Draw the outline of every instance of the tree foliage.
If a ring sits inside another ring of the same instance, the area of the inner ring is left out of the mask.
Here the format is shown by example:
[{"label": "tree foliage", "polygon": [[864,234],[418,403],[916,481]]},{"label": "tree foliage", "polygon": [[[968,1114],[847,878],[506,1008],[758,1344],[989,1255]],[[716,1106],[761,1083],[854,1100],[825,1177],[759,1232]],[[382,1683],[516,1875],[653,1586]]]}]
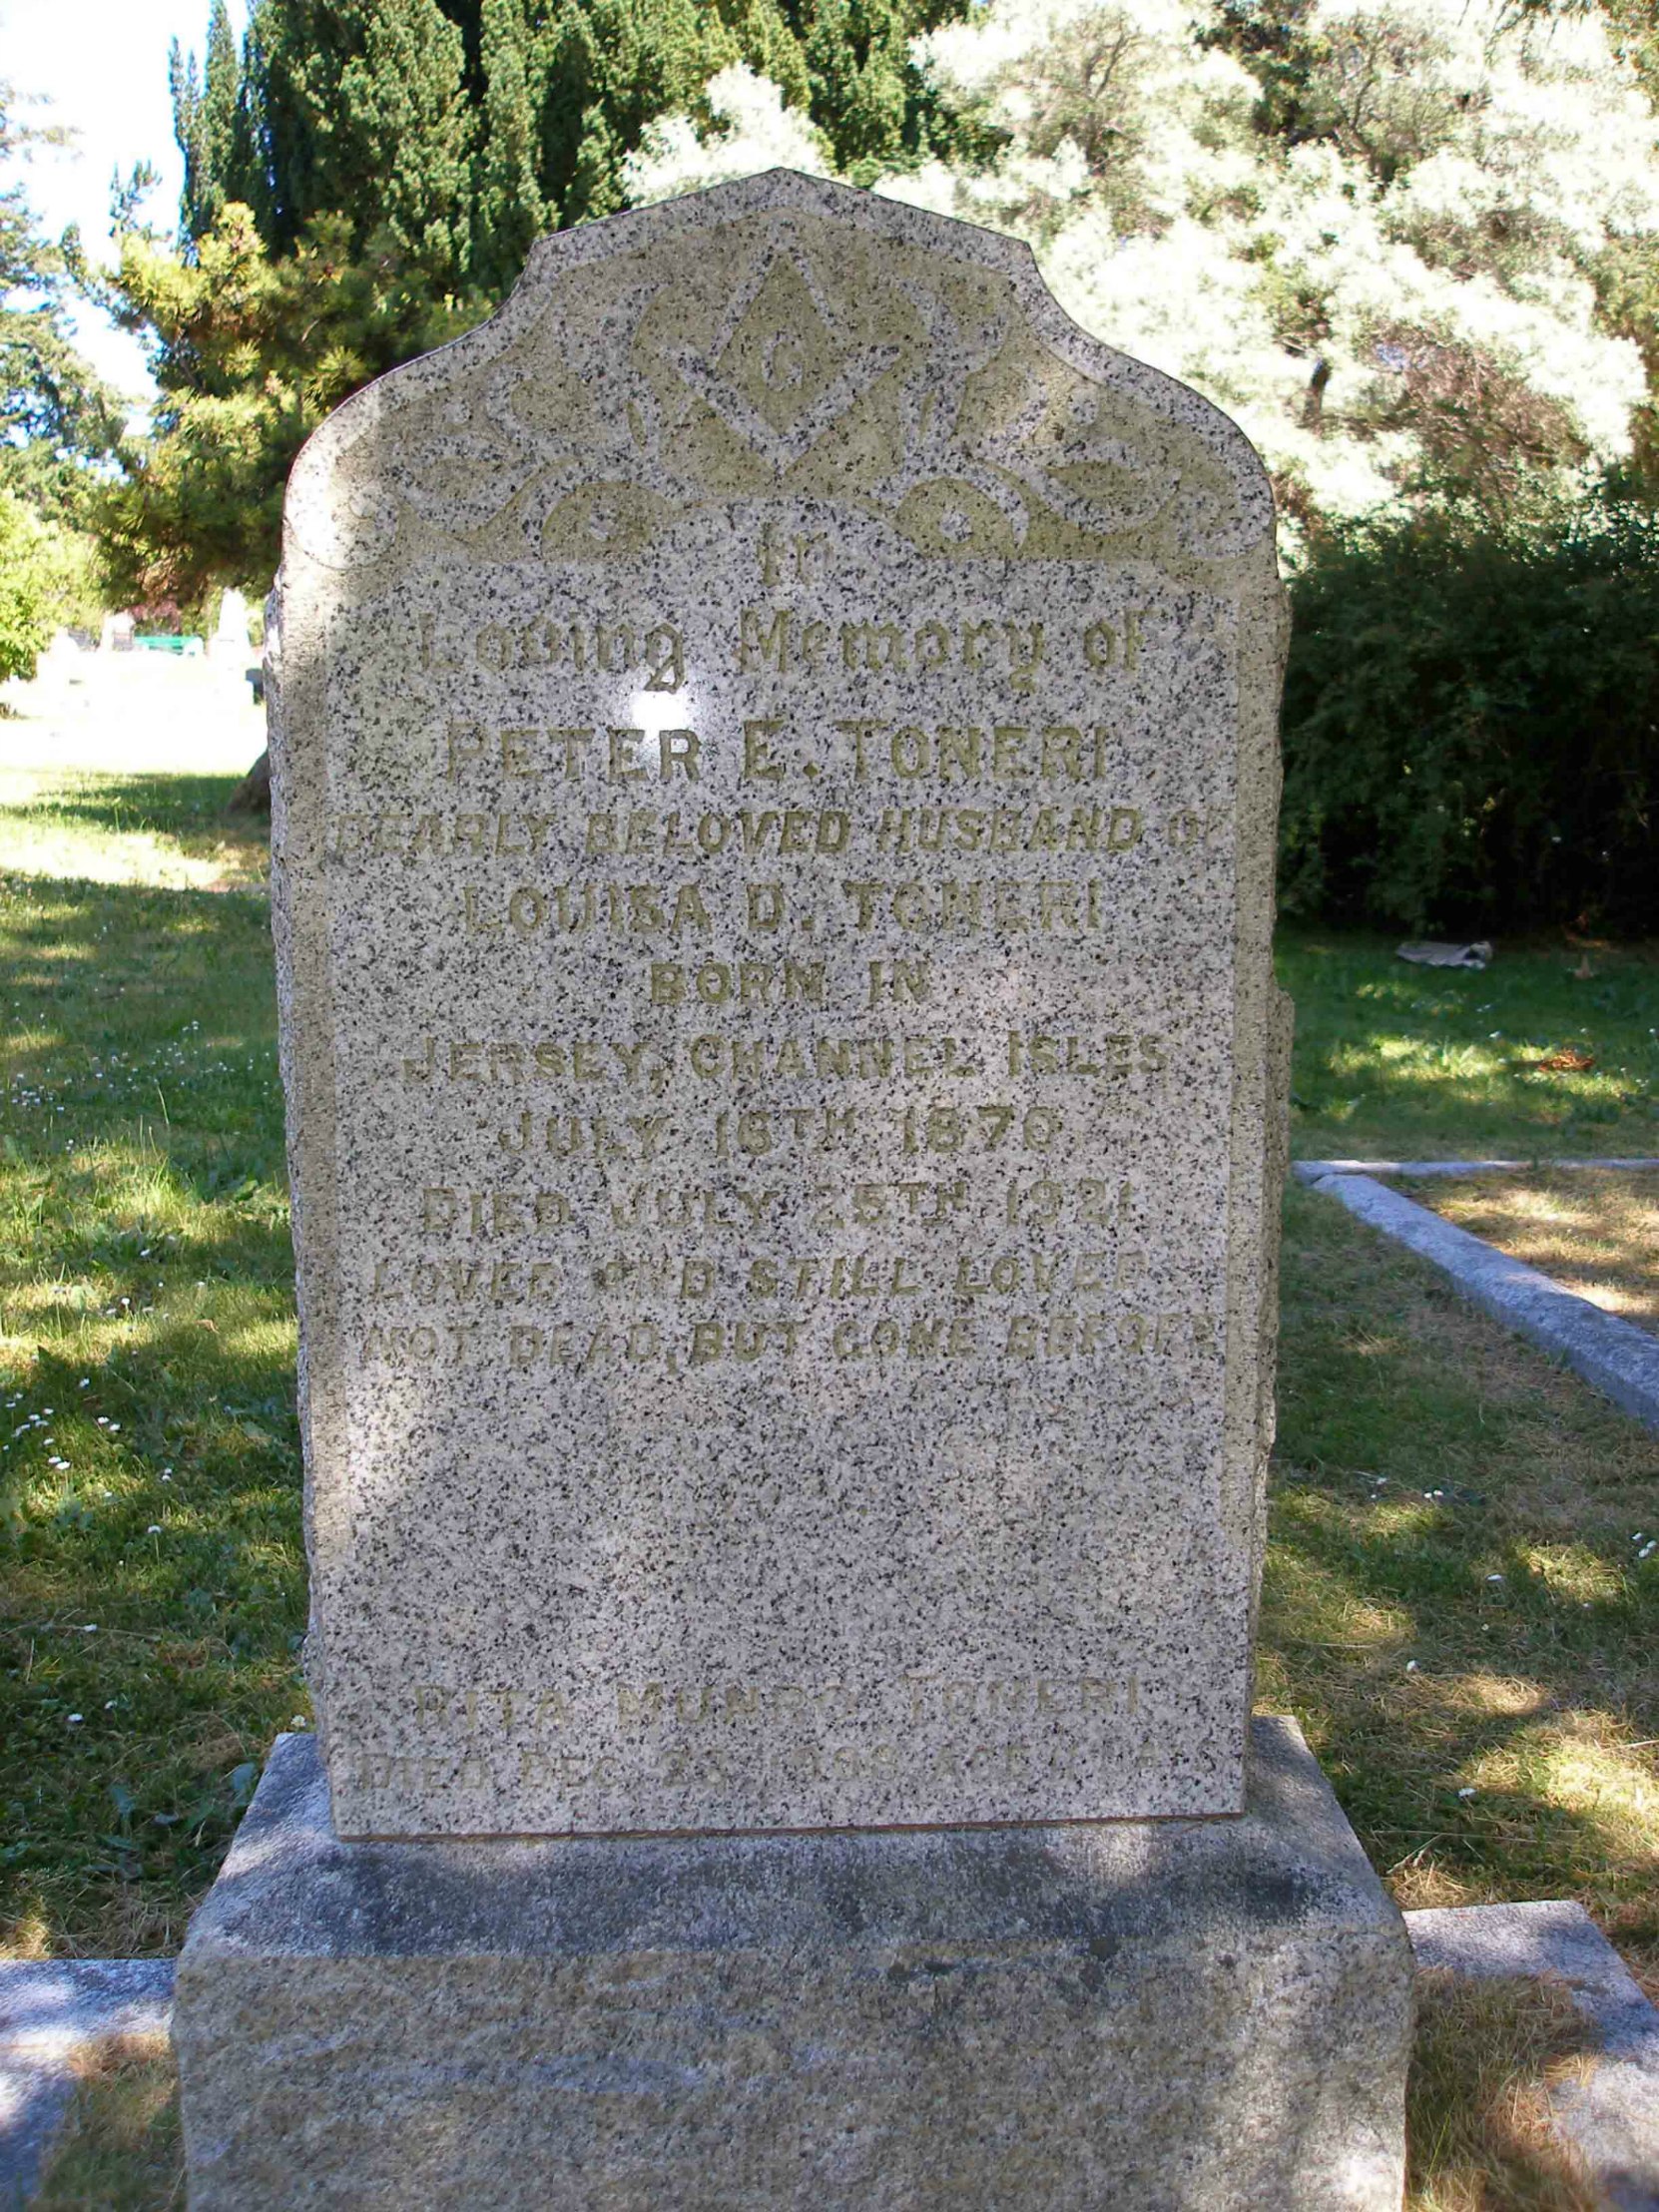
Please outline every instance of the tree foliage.
[{"label": "tree foliage", "polygon": [[247,206],[227,204],[189,262],[146,233],[128,233],[113,298],[126,326],[148,334],[160,392],[151,437],[107,496],[103,521],[106,558],[122,598],[198,605],[216,583],[263,592],[277,560],[282,489],[292,456],[313,427],[350,392],[397,362],[454,336],[469,318],[463,307],[433,297],[424,272],[387,227],[354,251],[343,218],[318,218],[289,256],[270,256]]},{"label": "tree foliage", "polygon": [[176,130],[187,159],[182,235],[198,242],[232,200],[250,206],[264,245],[277,258],[294,251],[316,217],[344,215],[355,251],[380,227],[442,286],[496,293],[518,273],[528,241],[546,230],[612,212],[624,204],[623,167],[649,125],[668,112],[698,107],[711,78],[737,63],[768,79],[825,134],[841,169],[879,171],[918,157],[934,145],[937,105],[910,51],[912,37],[954,12],[961,0],[256,0],[242,55],[237,57],[224,0],[213,0],[204,68],[174,50],[172,75]]},{"label": "tree foliage", "polygon": [[[1500,517],[1519,500],[1591,485],[1613,468],[1647,473],[1650,374],[1659,366],[1659,129],[1631,31],[1591,0],[1563,9],[1480,0],[994,0],[916,42],[952,136],[950,156],[883,178],[878,190],[1027,238],[1056,293],[1083,326],[1199,387],[1238,418],[1269,461],[1295,541],[1348,518],[1474,506]],[[689,112],[655,127],[628,176],[640,197],[658,197],[743,168],[742,129]]]},{"label": "tree foliage", "polygon": [[545,229],[785,161],[1027,237],[1058,296],[1084,326],[1195,384],[1237,416],[1270,462],[1295,553],[1347,521],[1478,510],[1496,517],[1617,478],[1646,498],[1659,486],[1659,433],[1649,394],[1659,367],[1659,58],[1636,0],[989,0],[967,12],[957,0],[256,0],[240,54],[222,0],[212,0],[205,64],[174,56],[175,107],[187,171],[180,245],[129,236],[117,286],[127,320],[149,334],[164,399],[155,442],[117,501],[122,574],[186,599],[207,579],[260,586],[274,556],[279,487],[299,438],[356,381],[488,311]]},{"label": "tree foliage", "polygon": [[113,453],[122,426],[114,400],[75,347],[68,317],[69,273],[63,251],[44,237],[15,169],[32,141],[50,135],[21,122],[13,88],[0,85],[0,483],[46,515],[70,523],[84,511],[87,465]]},{"label": "tree foliage", "polygon": [[97,621],[102,603],[96,550],[90,537],[40,513],[25,497],[0,489],[0,680],[34,676],[37,658],[60,627],[74,623],[91,624]]},{"label": "tree foliage", "polygon": [[212,0],[205,59],[200,77],[194,54],[186,57],[176,39],[170,51],[169,78],[177,139],[185,165],[181,218],[186,235],[199,238],[214,224],[231,195],[233,179],[241,180],[250,165],[239,114],[240,60],[226,0]]},{"label": "tree foliage", "polygon": [[69,271],[65,253],[44,237],[15,168],[32,142],[53,135],[22,122],[13,89],[0,83],[0,677],[32,674],[36,656],[59,625],[93,617],[97,597],[91,543],[84,530],[95,501],[100,469],[110,464],[122,426],[114,400],[75,347],[67,310]]},{"label": "tree foliage", "polygon": [[1652,859],[1659,819],[1659,518],[1640,509],[1583,505],[1502,523],[1457,512],[1355,524],[1333,531],[1293,587],[1295,622],[1283,722],[1282,905],[1335,920],[1490,934],[1565,922],[1649,935],[1659,932],[1659,876]]}]

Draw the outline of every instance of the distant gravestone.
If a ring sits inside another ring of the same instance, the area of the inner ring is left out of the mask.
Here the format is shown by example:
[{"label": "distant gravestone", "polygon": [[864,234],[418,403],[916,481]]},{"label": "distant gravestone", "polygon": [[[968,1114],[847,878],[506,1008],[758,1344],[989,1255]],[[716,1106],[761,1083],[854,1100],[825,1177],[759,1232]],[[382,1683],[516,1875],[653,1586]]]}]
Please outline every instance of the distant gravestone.
[{"label": "distant gravestone", "polygon": [[38,657],[37,674],[53,677],[67,677],[80,668],[83,648],[75,633],[68,628],[60,627],[53,634],[46,647]]},{"label": "distant gravestone", "polygon": [[249,652],[249,608],[245,595],[232,587],[223,592],[215,631],[209,643],[210,658],[228,660],[241,671]]},{"label": "distant gravestone", "polygon": [[[533,2017],[565,2049],[660,2041],[572,1960],[691,1949],[680,2019],[727,1955],[761,1960],[749,2004],[786,2044],[864,2013],[854,1944],[996,1950],[1057,1914],[1065,1959],[1124,1954],[1101,1999],[1156,2007],[1165,1912],[1199,1960],[1167,2034],[1206,2056],[1180,2088],[1139,2027],[1127,2044],[1172,2132],[1123,2204],[1397,2204],[1404,1937],[1303,1750],[1276,1750],[1283,1783],[1250,1785],[1245,1752],[1267,1445],[1288,1021],[1270,963],[1283,613],[1266,476],[1239,429],[1190,391],[1083,335],[1049,297],[1025,249],[919,212],[782,174],[550,240],[489,325],[358,394],[308,444],[289,482],[273,755],[276,907],[300,1313],[313,1684],[327,1793],[295,1746],[186,1951],[180,2021],[197,2203],[255,2205],[251,2143],[308,2127],[348,2077],[277,2063],[240,2135],[225,2120],[306,2003],[336,2024],[359,1990],[376,2084],[406,2079],[383,2041],[417,1989],[449,1990],[483,2051]],[[774,2139],[759,2109],[704,2140],[666,2085],[630,2110],[628,2145],[538,2105],[553,2172],[581,2172],[591,2203],[811,2202],[817,2130],[923,2144],[927,2101],[875,2122],[861,2100],[909,2065],[872,2014]],[[718,1838],[760,1831],[906,1830],[1238,1814],[1153,1878],[1158,1830],[1126,1827],[1021,1919],[1034,1860],[835,1861],[810,1837],[768,1875]],[[346,2158],[338,2201],[476,2202],[470,2121],[417,2067]],[[1273,2133],[1224,2186],[1232,2139],[1170,2181],[1241,2036],[1274,2079],[1347,2116]],[[1085,2123],[1046,2057],[992,2085],[994,2033],[948,2093],[1042,2108],[1056,2158]],[[716,2107],[739,2086],[713,2012],[706,2068],[677,2028],[651,2063]],[[349,1839],[625,1837],[707,1838],[646,1866],[639,1847],[360,1846]],[[1070,1996],[1009,1985],[1029,2054],[1075,2047]],[[1068,2204],[1035,2163],[1030,2194],[940,2181],[936,2201]],[[1262,1934],[1238,1900],[1261,1859],[1267,1980],[1226,1978]],[[519,1960],[526,2012],[461,1964],[481,1947]],[[1131,2154],[1099,2139],[1083,2169],[1114,2189]],[[401,2125],[448,2146],[414,2184]],[[794,2016],[817,1943],[821,2014]],[[1273,2179],[1295,2155],[1315,2177],[1306,2198]],[[1274,1947],[1297,1885],[1298,1958]]]}]

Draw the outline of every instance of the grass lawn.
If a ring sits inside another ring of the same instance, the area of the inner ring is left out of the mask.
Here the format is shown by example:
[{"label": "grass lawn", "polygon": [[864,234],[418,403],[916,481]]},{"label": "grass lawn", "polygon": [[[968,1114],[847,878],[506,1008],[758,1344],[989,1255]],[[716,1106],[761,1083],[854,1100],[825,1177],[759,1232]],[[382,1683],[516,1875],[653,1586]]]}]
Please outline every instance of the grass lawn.
[{"label": "grass lawn", "polygon": [[1575,1896],[1597,1917],[1656,1995],[1659,1985],[1659,1551],[1640,1556],[1659,1526],[1659,1438],[1456,1298],[1442,1276],[1370,1232],[1321,1194],[1295,1189],[1287,1199],[1279,1427],[1259,1658],[1261,1701],[1297,1714],[1378,1868],[1405,1907]]},{"label": "grass lawn", "polygon": [[[192,1899],[213,1876],[274,1730],[304,1710],[295,1655],[304,1617],[291,1290],[268,909],[263,893],[14,876],[0,890],[0,1008],[9,1041],[0,1110],[0,1869],[6,1949],[124,1954],[176,1948]],[[101,812],[94,782],[78,774],[59,797],[28,801],[48,837],[71,806],[80,838],[102,838],[113,866],[139,840],[171,861],[213,849],[221,874],[259,882],[259,841],[226,839],[221,810],[232,779],[112,777]]]},{"label": "grass lawn", "polygon": [[[306,1711],[297,1665],[304,1602],[290,1275],[269,930],[257,839],[228,834],[219,810],[236,777],[102,776],[81,768],[1,794],[0,1002],[9,1035],[0,1135],[0,1948],[15,1955],[171,1951],[224,1851],[273,1734]],[[1299,1715],[1370,1851],[1403,1904],[1577,1896],[1659,1989],[1659,1551],[1638,1557],[1659,1526],[1659,1440],[1453,1298],[1440,1279],[1311,1192],[1288,1198],[1280,1443],[1260,1650],[1263,1704]],[[1485,974],[1425,973],[1391,960],[1391,943],[1302,934],[1285,943],[1282,974],[1300,1002],[1294,1143],[1301,1154],[1659,1153],[1659,962],[1650,950],[1545,946],[1500,955]],[[79,852],[74,879],[19,867],[16,854],[68,833]],[[1421,2212],[1483,2201],[1427,2177],[1415,2194]],[[1545,2206],[1577,2201],[1559,2179],[1500,2201]],[[1548,1072],[1535,1063],[1569,1048],[1593,1067]]]},{"label": "grass lawn", "polygon": [[[1280,973],[1298,1008],[1292,1115],[1292,1147],[1300,1157],[1393,1158],[1659,1156],[1659,947],[1566,943],[1500,946],[1485,971],[1426,970],[1393,958],[1394,938],[1296,931],[1281,940]],[[1551,1059],[1588,1061],[1588,1066],[1544,1066]]]}]

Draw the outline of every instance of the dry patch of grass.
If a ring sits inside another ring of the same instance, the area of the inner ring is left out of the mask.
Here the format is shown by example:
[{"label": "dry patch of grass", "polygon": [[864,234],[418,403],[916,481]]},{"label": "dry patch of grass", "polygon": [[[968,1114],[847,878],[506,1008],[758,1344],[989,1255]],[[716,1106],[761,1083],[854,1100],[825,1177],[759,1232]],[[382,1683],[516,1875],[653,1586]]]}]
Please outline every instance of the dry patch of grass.
[{"label": "dry patch of grass", "polygon": [[1261,1702],[1298,1716],[1373,1860],[1404,1908],[1574,1896],[1599,1920],[1651,1990],[1659,1984],[1659,1549],[1642,1556],[1659,1525],[1659,1439],[1527,1346],[1460,1302],[1443,1278],[1315,1193],[1294,1191],[1287,1200],[1279,1436],[1260,1645]]},{"label": "dry patch of grass", "polygon": [[64,2129],[31,2212],[184,2212],[185,2176],[175,2068],[166,2037],[129,2039],[100,2046],[84,2065]]},{"label": "dry patch of grass", "polygon": [[1659,1171],[1599,1170],[1420,1180],[1407,1186],[1412,1197],[1451,1222],[1550,1277],[1578,1295],[1639,1326],[1659,1332]]},{"label": "dry patch of grass", "polygon": [[1591,2033],[1562,1984],[1519,1977],[1478,1982],[1433,1970],[1418,1976],[1418,2020],[1407,2102],[1408,2174],[1406,2212],[1594,2212],[1597,2202],[1579,2162],[1550,2128],[1551,2092],[1583,2075]]}]

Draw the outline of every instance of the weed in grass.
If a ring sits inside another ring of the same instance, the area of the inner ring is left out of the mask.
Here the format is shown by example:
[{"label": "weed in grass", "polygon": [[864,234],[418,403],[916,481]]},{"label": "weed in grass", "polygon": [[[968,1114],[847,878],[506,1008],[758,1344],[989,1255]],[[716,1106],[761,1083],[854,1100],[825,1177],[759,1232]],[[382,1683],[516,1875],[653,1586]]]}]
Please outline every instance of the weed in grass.
[{"label": "weed in grass", "polygon": [[1407,2212],[1594,2212],[1600,2201],[1581,2165],[1550,2126],[1551,2092],[1582,2076],[1594,2036],[1562,1983],[1519,1977],[1470,1982],[1436,1969],[1417,1976],[1418,2017],[1407,2103],[1408,2167]]},{"label": "weed in grass", "polygon": [[[1396,960],[1391,939],[1288,930],[1281,934],[1277,958],[1280,980],[1297,1002],[1292,1125],[1293,1148],[1300,1157],[1425,1158],[1659,1155],[1659,946],[1582,948],[1565,945],[1499,945],[1493,965],[1484,971],[1427,971]],[[1592,1064],[1549,1069],[1539,1063],[1552,1055]]]}]

